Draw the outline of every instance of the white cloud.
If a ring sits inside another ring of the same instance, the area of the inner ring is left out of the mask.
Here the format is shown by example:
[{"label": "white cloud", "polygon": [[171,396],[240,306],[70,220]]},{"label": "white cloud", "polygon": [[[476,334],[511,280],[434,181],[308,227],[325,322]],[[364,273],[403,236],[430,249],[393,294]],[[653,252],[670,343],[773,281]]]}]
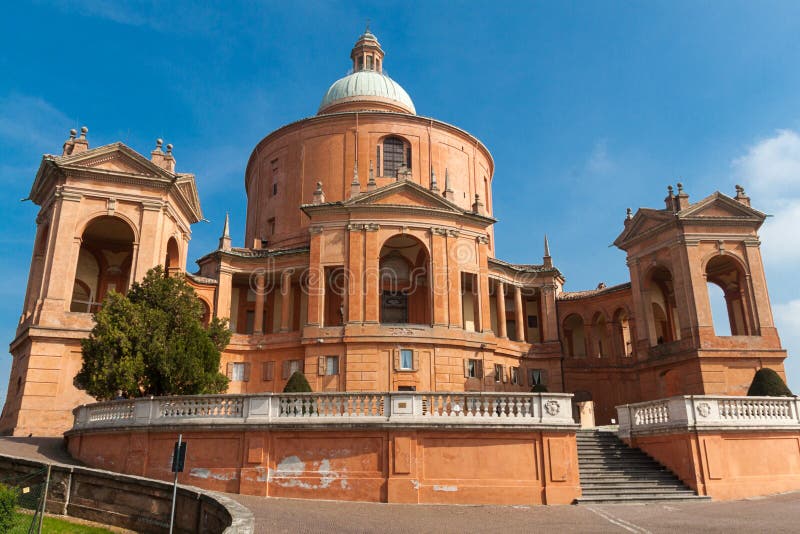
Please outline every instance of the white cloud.
[{"label": "white cloud", "polygon": [[0,98],[0,138],[10,145],[17,145],[26,146],[37,145],[39,150],[43,149],[51,152],[60,146],[63,141],[67,139],[69,127],[74,124],[69,117],[48,102],[40,98],[21,94],[12,94]]},{"label": "white cloud", "polygon": [[765,224],[761,232],[765,258],[777,268],[795,268],[794,263],[800,260],[800,135],[792,130],[778,130],[774,136],[758,141],[747,150],[746,154],[734,160],[732,165],[736,176],[752,197],[754,206],[773,215]]},{"label": "white cloud", "polygon": [[614,170],[616,166],[608,152],[608,142],[604,138],[596,142],[586,164],[586,169],[590,172],[596,174],[603,174],[608,173]]},{"label": "white cloud", "polygon": [[800,361],[792,348],[800,347],[800,299],[796,299],[785,303],[773,305],[773,312],[776,326],[780,335],[783,347],[787,349],[790,357],[785,362],[788,384],[790,388],[797,394],[800,389]]}]

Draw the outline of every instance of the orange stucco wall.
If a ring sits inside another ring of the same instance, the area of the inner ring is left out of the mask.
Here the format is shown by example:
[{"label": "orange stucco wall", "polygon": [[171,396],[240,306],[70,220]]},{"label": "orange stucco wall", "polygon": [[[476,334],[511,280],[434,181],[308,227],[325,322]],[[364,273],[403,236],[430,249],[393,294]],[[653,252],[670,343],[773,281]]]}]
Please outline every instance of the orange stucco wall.
[{"label": "orange stucco wall", "polygon": [[[574,431],[461,431],[381,429],[375,430],[219,430],[192,430],[182,432],[187,448],[186,470],[179,476],[179,482],[213,490],[263,496],[381,502],[469,504],[568,504],[580,495],[576,441]],[[68,449],[74,457],[90,466],[171,481],[170,461],[177,432],[77,432],[68,436]]]},{"label": "orange stucco wall", "polygon": [[628,443],[641,449],[674,472],[677,476],[701,495],[707,495],[719,500],[731,500],[800,489],[800,431],[795,431],[731,431],[733,432],[675,433],[635,437]]}]

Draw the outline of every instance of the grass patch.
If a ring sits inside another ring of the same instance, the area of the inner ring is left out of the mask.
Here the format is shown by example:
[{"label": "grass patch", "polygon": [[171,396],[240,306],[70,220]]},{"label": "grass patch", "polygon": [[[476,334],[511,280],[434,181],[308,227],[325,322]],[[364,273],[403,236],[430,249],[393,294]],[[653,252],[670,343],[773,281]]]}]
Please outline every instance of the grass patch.
[{"label": "grass patch", "polygon": [[[48,534],[107,534],[112,531],[103,528],[84,525],[57,518],[45,516],[44,518],[42,532]],[[17,512],[15,515],[15,522],[8,534],[27,534],[33,515]]]}]

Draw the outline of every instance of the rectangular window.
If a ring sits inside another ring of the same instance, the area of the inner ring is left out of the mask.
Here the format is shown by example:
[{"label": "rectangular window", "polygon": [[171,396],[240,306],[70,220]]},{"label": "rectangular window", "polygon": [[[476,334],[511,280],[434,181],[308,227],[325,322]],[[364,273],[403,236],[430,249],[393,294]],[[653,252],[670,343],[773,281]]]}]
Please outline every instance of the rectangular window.
[{"label": "rectangular window", "polygon": [[505,382],[504,369],[502,364],[494,364],[494,379],[496,383]]},{"label": "rectangular window", "polygon": [[371,56],[367,56],[367,70],[372,70],[373,68],[373,57]]},{"label": "rectangular window", "polygon": [[277,184],[279,168],[278,160],[277,158],[271,161],[271,193],[273,197],[277,193]]},{"label": "rectangular window", "polygon": [[249,370],[250,364],[241,362],[228,363],[228,377],[231,381],[235,381],[244,382],[249,381]]},{"label": "rectangular window", "polygon": [[481,360],[475,359],[464,359],[464,376],[467,378],[482,378],[483,373],[482,370],[482,364]]},{"label": "rectangular window", "polygon": [[546,371],[539,369],[528,369],[529,386],[546,386]]},{"label": "rectangular window", "polygon": [[262,381],[272,381],[274,378],[274,371],[275,361],[266,361],[268,362],[263,362],[262,367]]},{"label": "rectangular window", "polygon": [[514,385],[519,385],[519,368],[517,367],[512,367],[510,368],[510,372],[511,384]]},{"label": "rectangular window", "polygon": [[529,328],[537,328],[538,326],[538,317],[533,315],[528,315],[527,318],[527,324]]},{"label": "rectangular window", "polygon": [[339,374],[339,356],[325,356],[325,375],[330,376]]},{"label": "rectangular window", "polygon": [[281,378],[284,380],[290,379],[291,375],[298,371],[303,372],[303,360],[299,359],[294,360],[286,360],[282,362]]},{"label": "rectangular window", "polygon": [[413,370],[413,351],[409,349],[400,349],[400,370]]},{"label": "rectangular window", "polygon": [[272,196],[273,196],[277,195],[278,189],[278,185],[275,181],[272,185]]},{"label": "rectangular window", "polygon": [[268,220],[268,227],[269,235],[274,235],[276,226],[275,218],[273,217]]}]

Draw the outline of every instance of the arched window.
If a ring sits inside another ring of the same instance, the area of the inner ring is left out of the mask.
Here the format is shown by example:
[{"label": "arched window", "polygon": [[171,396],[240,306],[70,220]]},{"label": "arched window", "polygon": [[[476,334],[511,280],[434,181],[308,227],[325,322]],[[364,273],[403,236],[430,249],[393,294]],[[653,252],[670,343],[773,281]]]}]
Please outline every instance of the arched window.
[{"label": "arched window", "polygon": [[181,271],[179,256],[179,250],[177,242],[174,237],[170,237],[167,244],[167,252],[165,260],[165,271],[168,275],[176,273]]},{"label": "arched window", "polygon": [[[379,148],[379,166],[382,170],[381,175],[385,177],[398,177],[398,171],[411,169],[411,149],[409,144],[401,138],[392,136],[384,139],[382,145],[382,159]],[[380,165],[382,161],[382,168]]]},{"label": "arched window", "polygon": [[730,256],[720,255],[711,259],[706,266],[706,277],[715,335],[719,336],[734,335],[755,335],[747,313],[747,296],[744,283],[745,277],[740,265]]}]

